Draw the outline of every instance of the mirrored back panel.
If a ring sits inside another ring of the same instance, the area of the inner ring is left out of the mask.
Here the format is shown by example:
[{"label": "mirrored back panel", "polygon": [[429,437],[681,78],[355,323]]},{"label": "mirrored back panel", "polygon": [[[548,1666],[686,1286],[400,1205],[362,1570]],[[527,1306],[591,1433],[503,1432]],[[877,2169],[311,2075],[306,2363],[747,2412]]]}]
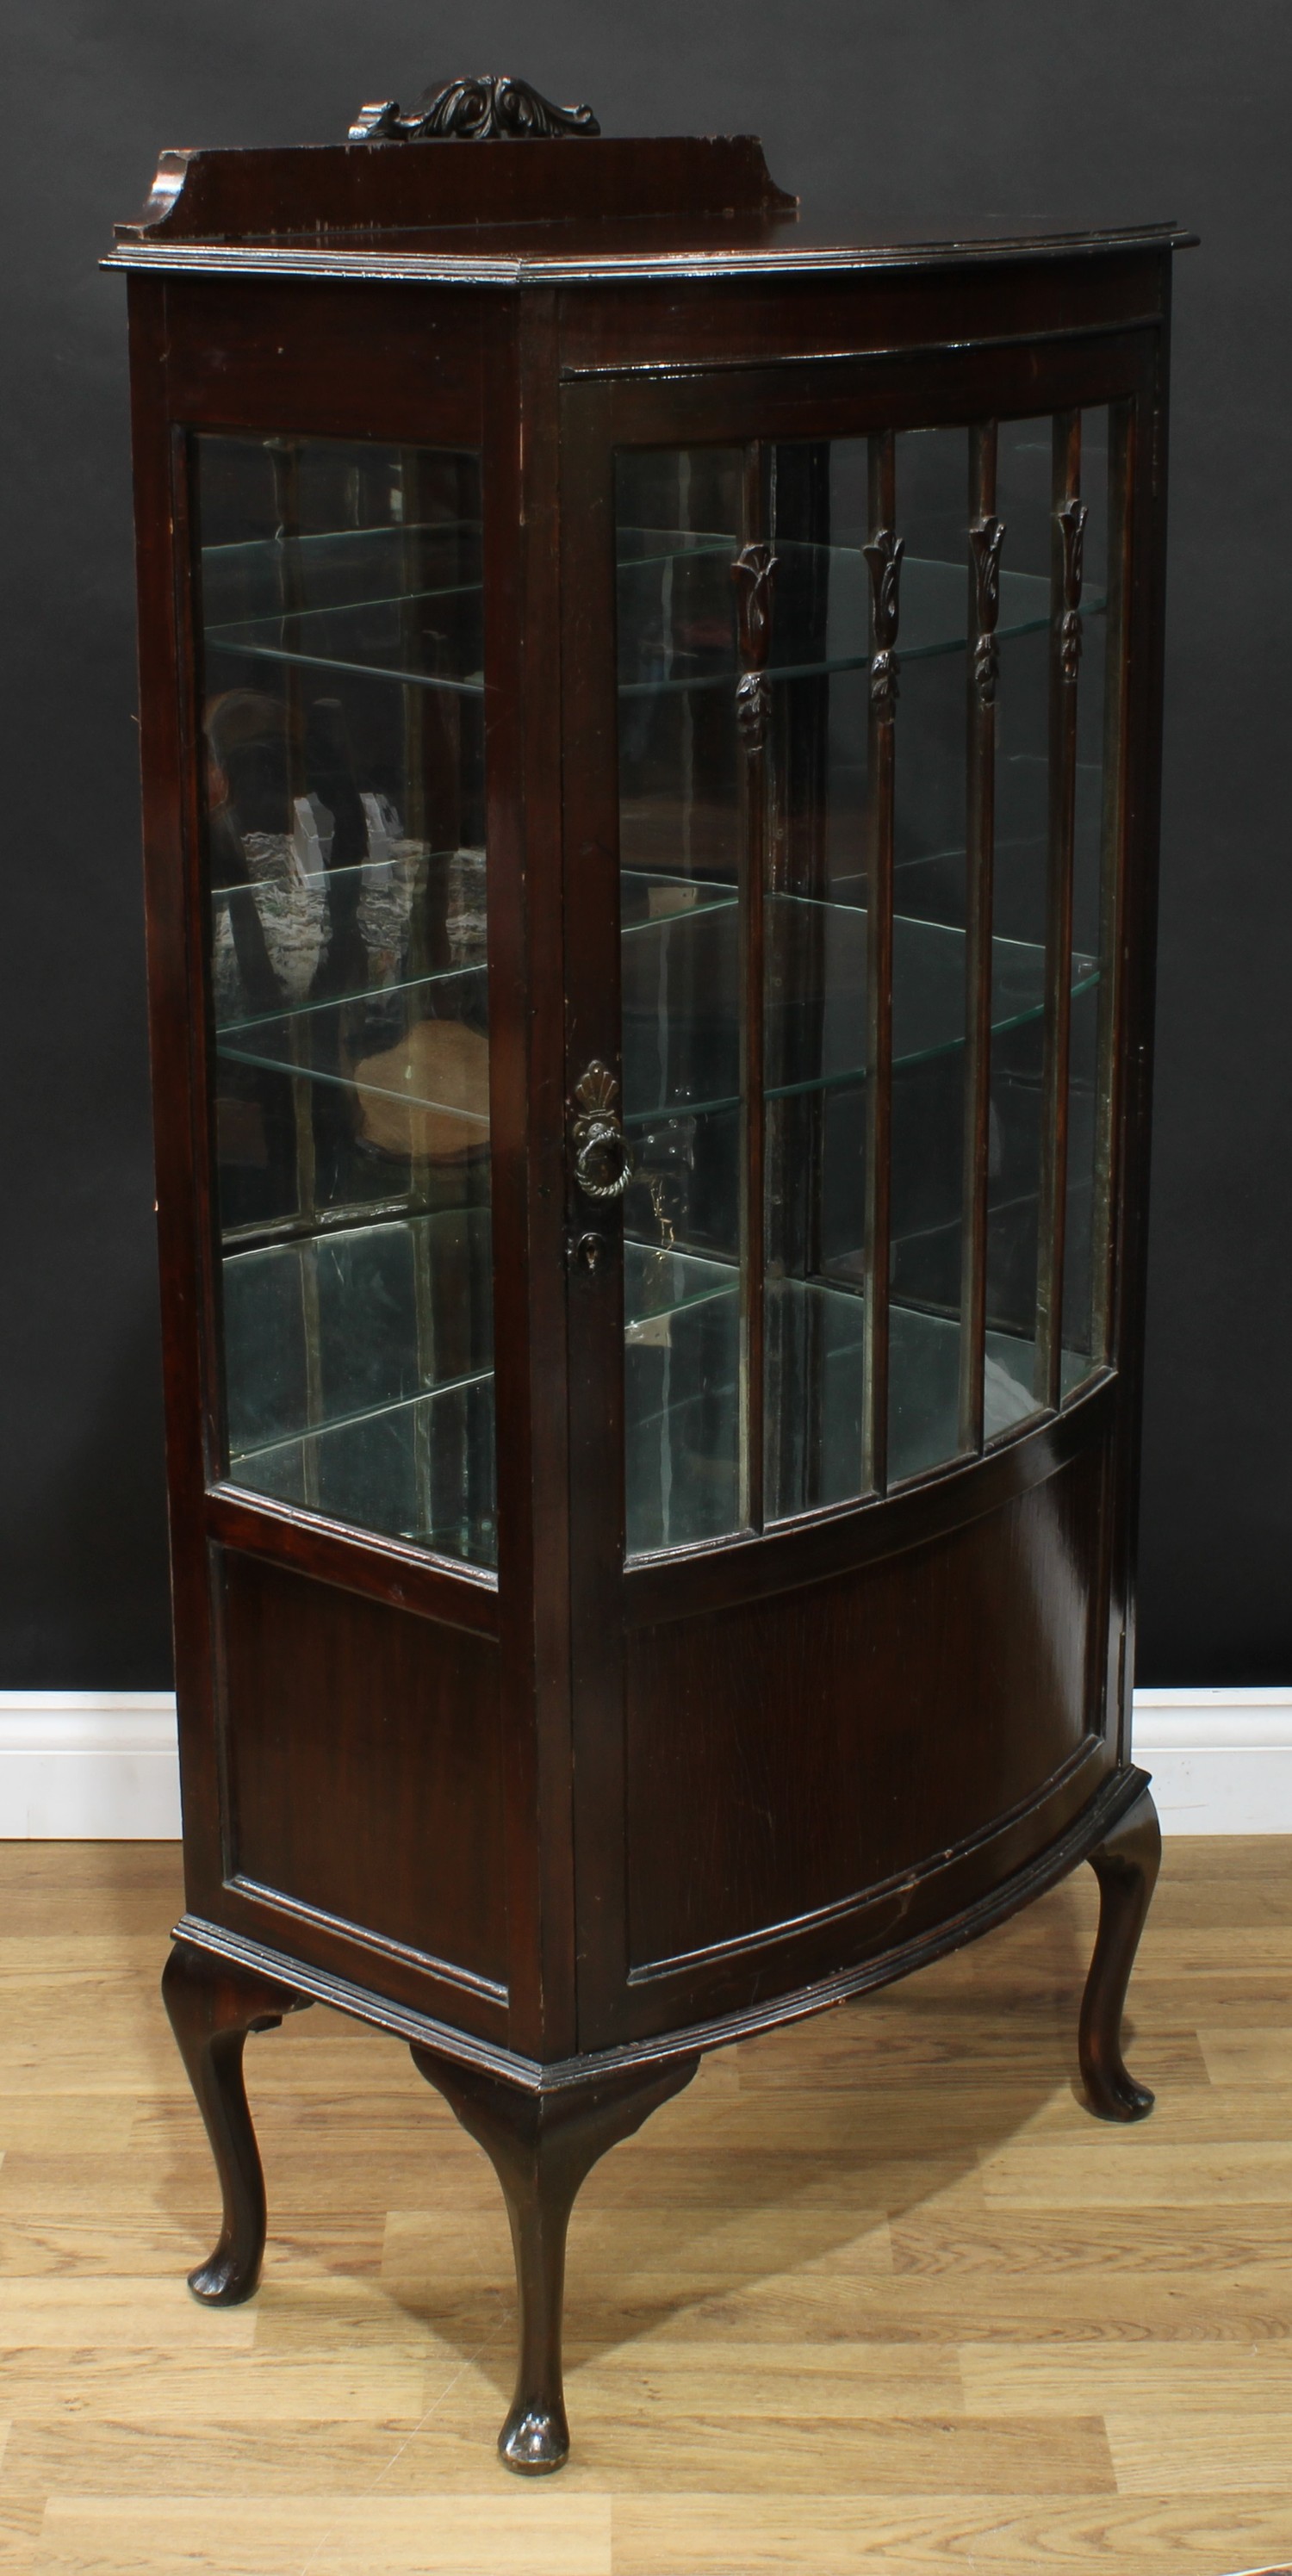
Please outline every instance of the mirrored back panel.
[{"label": "mirrored back panel", "polygon": [[474,451],[202,434],[195,441],[204,780],[220,1242],[225,1475],[236,1485],[481,1566],[496,1563],[490,1211],[480,463]]},{"label": "mirrored back panel", "polygon": [[935,1472],[1061,1405],[1107,1363],[1111,1055],[1123,653],[1121,587],[1129,416],[1122,408],[824,442],[620,451],[616,463],[624,1121],[633,1153],[624,1212],[627,1550],[637,1556],[771,1526]]}]

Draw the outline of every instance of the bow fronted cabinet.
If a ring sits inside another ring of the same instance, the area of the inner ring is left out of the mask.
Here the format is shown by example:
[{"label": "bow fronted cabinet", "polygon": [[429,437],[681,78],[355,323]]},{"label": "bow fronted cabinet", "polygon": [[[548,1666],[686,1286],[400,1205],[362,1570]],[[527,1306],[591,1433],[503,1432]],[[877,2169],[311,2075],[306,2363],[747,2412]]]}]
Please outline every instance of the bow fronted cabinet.
[{"label": "bow fronted cabinet", "polygon": [[1128,2120],[1151,2104],[1120,2059],[1121,2005],[1157,1862],[1156,1820],[1128,1746],[1157,796],[1169,230],[854,244],[798,218],[751,139],[616,141],[509,81],[368,109],[348,145],[167,155],[144,217],[118,235],[132,313],[150,962],[187,1901],[165,1987],[225,2188],[225,2229],[194,2290],[236,2301],[256,2286],[265,2200],[239,2072],[244,2034],[315,1998],[392,2032],[495,2160],[516,2237],[522,2360],[503,2456],[528,2471],[564,2457],[560,2319],[565,2220],[588,2167],[690,2077],[702,2051],[890,1980],[983,1932],[1087,1859],[1104,1892],[1080,2048],[1092,2108]]}]

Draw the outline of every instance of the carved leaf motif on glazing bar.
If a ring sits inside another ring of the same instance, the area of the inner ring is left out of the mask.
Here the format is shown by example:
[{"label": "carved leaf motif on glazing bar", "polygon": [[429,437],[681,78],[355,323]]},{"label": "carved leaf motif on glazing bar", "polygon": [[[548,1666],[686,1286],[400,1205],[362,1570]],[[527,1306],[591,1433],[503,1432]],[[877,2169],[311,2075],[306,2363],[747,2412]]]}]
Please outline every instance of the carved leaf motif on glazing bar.
[{"label": "carved leaf motif on glazing bar", "polygon": [[980,705],[987,707],[995,702],[999,668],[999,650],[996,638],[999,609],[999,563],[1006,525],[996,517],[987,517],[969,529],[975,581],[976,638],[974,648],[974,681]]},{"label": "carved leaf motif on glazing bar", "polygon": [[1063,547],[1063,606],[1060,628],[1060,665],[1062,680],[1067,687],[1076,685],[1082,645],[1080,606],[1083,576],[1084,534],[1088,516],[1088,506],[1070,498],[1056,514]]},{"label": "carved leaf motif on glazing bar", "polygon": [[870,573],[873,607],[874,650],[870,665],[870,702],[882,720],[891,720],[899,689],[900,661],[895,649],[898,630],[900,569],[905,550],[903,541],[890,528],[880,528],[862,550]]},{"label": "carved leaf motif on glazing bar", "polygon": [[736,716],[746,750],[751,753],[763,748],[770,714],[771,690],[765,671],[771,643],[774,576],[777,559],[769,543],[758,541],[746,545],[731,567],[737,594],[738,656],[743,671],[736,688]]}]

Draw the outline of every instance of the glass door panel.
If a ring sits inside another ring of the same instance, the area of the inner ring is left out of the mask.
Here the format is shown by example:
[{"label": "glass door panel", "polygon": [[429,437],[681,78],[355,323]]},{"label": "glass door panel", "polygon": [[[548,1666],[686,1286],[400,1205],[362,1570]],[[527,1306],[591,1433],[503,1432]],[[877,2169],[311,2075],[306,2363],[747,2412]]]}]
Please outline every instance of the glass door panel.
[{"label": "glass door panel", "polygon": [[743,1526],[741,1485],[743,1157],[742,966],[744,919],[739,740],[732,671],[732,562],[742,503],[743,455],[731,450],[635,453],[621,459],[617,501],[624,1124],[632,1152],[632,1178],[624,1197],[627,1512],[629,1553],[717,1538]]},{"label": "glass door panel", "polygon": [[205,812],[209,885],[226,1475],[232,1483],[477,1564],[495,1563],[479,458],[472,452],[202,434],[195,439]]},{"label": "glass door panel", "polygon": [[624,451],[617,460],[624,1109],[632,1156],[625,1211],[627,1527],[630,1555],[695,1544],[861,1498],[953,1462],[1066,1399],[1105,1359],[1111,997],[1108,988],[1119,827],[1115,786],[1121,644],[1105,646],[1110,523],[1122,504],[1105,413],[744,448]]}]

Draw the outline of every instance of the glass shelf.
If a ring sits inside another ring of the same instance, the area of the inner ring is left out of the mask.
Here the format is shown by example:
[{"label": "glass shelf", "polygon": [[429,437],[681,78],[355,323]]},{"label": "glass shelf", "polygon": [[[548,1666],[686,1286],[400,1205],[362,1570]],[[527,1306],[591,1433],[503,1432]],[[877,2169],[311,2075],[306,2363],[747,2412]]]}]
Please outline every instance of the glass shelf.
[{"label": "glass shelf", "polygon": [[[730,1534],[738,1528],[739,1267],[625,1244],[628,1553],[636,1558]],[[858,1500],[864,1366],[864,1296],[856,1289],[788,1278],[769,1283],[765,1319],[771,1404],[767,1428],[768,1520]],[[890,1307],[894,1402],[890,1426],[889,1485],[900,1484],[953,1460],[958,1448],[960,1322],[893,1302]],[[1028,1338],[991,1329],[986,1332],[984,1430],[988,1442],[1014,1432],[1041,1409],[1032,1390],[1036,1348]],[[820,1391],[810,1495],[799,1445],[810,1426],[806,1410],[775,1406],[777,1373],[793,1368],[795,1350],[811,1336]],[[1093,1371],[1090,1355],[1064,1350],[1060,1386],[1065,1399]]]},{"label": "glass shelf", "polygon": [[[223,1264],[225,1333],[230,1359],[229,1475],[242,1488],[339,1517],[480,1565],[494,1562],[493,1379],[489,1349],[462,1349],[463,1317],[487,1318],[488,1211],[481,1210],[379,1223],[343,1235],[231,1254]],[[735,1501],[740,1272],[734,1262],[626,1241],[624,1248],[625,1355],[636,1401],[629,1406],[629,1553],[693,1544],[731,1528]],[[784,1364],[795,1336],[812,1323],[824,1373],[825,1456],[816,1463],[816,1505],[855,1499],[860,1442],[864,1298],[855,1287],[782,1279],[769,1295],[767,1329],[773,1365]],[[955,1450],[959,1339],[956,1322],[894,1304],[890,1320],[901,1387],[893,1430],[891,1481],[920,1474]],[[986,1436],[1003,1436],[1039,1410],[1031,1390],[1034,1346],[1019,1336],[987,1331]],[[417,1310],[418,1270],[442,1281],[437,1318],[447,1327],[445,1372],[428,1385],[428,1332]],[[803,1508],[794,1459],[780,1460],[777,1518]],[[1064,1352],[1064,1395],[1091,1373],[1088,1355]],[[355,1335],[347,1326],[357,1304],[384,1324],[381,1334]],[[435,1509],[449,1493],[457,1510]]]},{"label": "glass shelf", "polygon": [[483,1564],[493,1563],[493,1397],[490,1341],[490,1222],[487,1208],[456,1208],[228,1254],[222,1266],[230,1479],[237,1485]]},{"label": "glass shelf", "polygon": [[[734,887],[641,871],[625,880],[625,907],[639,913],[625,922],[624,1063],[625,1123],[632,1129],[664,1117],[704,1115],[738,1108],[738,908]],[[217,1021],[217,1051],[226,1060],[468,1120],[487,1142],[488,1116],[462,1092],[429,1086],[407,1048],[408,1032],[423,1020],[422,998],[447,1003],[455,1026],[485,988],[485,967],[476,965],[442,970]],[[800,1078],[768,1079],[764,1096],[774,1101],[863,1083],[867,1069],[858,1051],[866,1016],[866,910],[860,904],[776,895],[769,904],[769,953],[775,957],[778,919],[789,929],[799,912],[826,918],[827,986],[811,1034],[820,1069]],[[964,932],[957,928],[899,915],[895,922],[894,1069],[931,1060],[964,1045]],[[1044,1008],[1045,949],[1037,944],[999,938],[993,940],[992,1029],[1001,1034],[1040,1019]],[[675,975],[699,986],[707,996],[707,1009],[689,1023],[697,1041],[690,1060],[660,1067],[661,1046],[668,1052],[667,996]],[[784,1065],[805,1042],[804,1010],[797,1000],[773,995],[768,1011],[768,1066]],[[1092,993],[1100,978],[1096,960],[1073,956],[1073,999]],[[235,888],[234,897],[263,911],[264,887]],[[699,1088],[694,1077],[700,1063],[727,1079]]]},{"label": "glass shelf", "polygon": [[[710,884],[698,887],[695,907],[635,923],[624,940],[624,1123],[632,1130],[669,1117],[697,1117],[739,1108],[739,921],[735,890]],[[862,904],[774,894],[766,906],[769,976],[764,1097],[776,1101],[865,1082],[867,913]],[[963,1047],[965,1042],[965,933],[956,927],[899,915],[894,922],[894,1069],[898,1072]],[[1044,1011],[1046,958],[1043,945],[1000,937],[992,941],[992,1027],[1001,1035],[1041,1019]],[[824,980],[809,1006],[794,991],[794,934],[798,918],[821,917]],[[1076,1001],[1094,991],[1100,978],[1097,960],[1074,954],[1071,989]],[[675,991],[702,995],[683,1023],[675,1018]],[[810,1049],[814,1070],[796,1077],[788,1069]],[[643,873],[633,879],[648,890],[656,881]],[[663,879],[661,884],[685,890],[687,880]]]},{"label": "glass shelf", "polygon": [[[208,604],[207,649],[225,657],[389,680],[410,688],[479,697],[483,692],[483,586],[476,580],[391,588],[410,536],[433,548],[477,533],[464,525],[443,525],[419,531],[399,527],[333,532],[312,537],[207,548],[202,556]],[[632,699],[718,688],[735,680],[736,664],[731,565],[740,549],[734,533],[622,530],[619,562],[620,698]],[[777,540],[778,565],[818,590],[828,581],[829,608],[825,652],[796,649],[793,618],[782,616],[774,630],[768,667],[774,679],[791,680],[867,668],[872,650],[869,574],[859,547]],[[901,659],[907,661],[964,651],[967,640],[967,564],[906,555],[902,568]],[[1041,575],[1005,570],[1000,574],[1000,642],[1047,629],[1051,615],[1049,583]],[[669,597],[671,572],[679,565],[694,573],[676,607]],[[245,614],[223,615],[216,601],[243,605],[248,589],[264,602]],[[290,564],[303,604],[285,609],[281,589]],[[1080,610],[1084,620],[1104,614],[1103,595],[1088,591]],[[427,620],[437,601],[447,612],[442,634]],[[417,634],[418,655],[409,654],[410,629]]]},{"label": "glass shelf", "polygon": [[666,1339],[670,1319],[722,1299],[738,1299],[739,1277],[735,1264],[669,1248],[640,1244],[626,1237],[624,1244],[625,1341],[643,1346]]},{"label": "glass shelf", "polygon": [[[480,522],[453,520],[421,523],[396,520],[388,524],[206,546],[202,555],[207,650],[220,656],[391,679],[412,688],[482,694],[483,593],[480,578],[434,580],[434,557],[441,554],[446,571],[458,576],[464,549],[479,550]],[[441,632],[430,612],[441,602],[448,612]]]}]

